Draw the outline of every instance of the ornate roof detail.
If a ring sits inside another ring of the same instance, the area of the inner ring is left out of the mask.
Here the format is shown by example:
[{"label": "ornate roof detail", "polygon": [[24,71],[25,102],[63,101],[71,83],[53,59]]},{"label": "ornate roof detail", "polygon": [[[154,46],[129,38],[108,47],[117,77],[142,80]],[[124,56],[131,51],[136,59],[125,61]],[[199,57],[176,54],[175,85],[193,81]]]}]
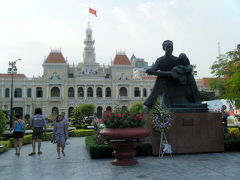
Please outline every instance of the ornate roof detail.
[{"label": "ornate roof detail", "polygon": [[125,54],[116,54],[116,55],[113,62],[114,65],[131,65],[131,63],[128,58]]},{"label": "ornate roof detail", "polygon": [[61,52],[62,51],[56,50],[52,50],[49,54],[46,60],[45,59],[45,63],[66,63],[66,61]]}]

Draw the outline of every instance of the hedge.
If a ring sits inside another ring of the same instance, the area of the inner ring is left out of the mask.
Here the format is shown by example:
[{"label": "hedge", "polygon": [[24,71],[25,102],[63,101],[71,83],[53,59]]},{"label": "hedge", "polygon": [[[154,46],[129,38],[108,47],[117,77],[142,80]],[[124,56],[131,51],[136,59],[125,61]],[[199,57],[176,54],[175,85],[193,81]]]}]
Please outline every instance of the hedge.
[{"label": "hedge", "polygon": [[76,130],[71,130],[69,133],[69,137],[81,137],[90,136],[96,133],[93,129],[74,129]]},{"label": "hedge", "polygon": [[0,141],[0,145],[3,145],[3,147],[0,147],[0,154],[9,150],[10,144],[10,142],[8,141]]},{"label": "hedge", "polygon": [[[95,159],[104,158],[109,158],[113,157],[112,154],[112,152],[115,150],[111,147],[110,147],[106,144],[96,144],[94,140],[95,138],[94,134],[93,136],[89,136],[85,138],[85,143],[87,150],[89,153],[91,158]],[[142,143],[136,147],[136,155],[138,156],[142,156],[151,155],[152,153],[152,147],[150,142],[146,142]]]}]

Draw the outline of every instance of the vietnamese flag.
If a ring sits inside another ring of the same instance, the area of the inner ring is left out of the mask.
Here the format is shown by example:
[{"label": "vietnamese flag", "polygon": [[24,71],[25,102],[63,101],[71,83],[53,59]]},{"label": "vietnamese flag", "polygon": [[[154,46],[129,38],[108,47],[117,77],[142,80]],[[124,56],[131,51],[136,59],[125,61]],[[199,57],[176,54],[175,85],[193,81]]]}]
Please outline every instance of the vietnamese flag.
[{"label": "vietnamese flag", "polygon": [[93,9],[89,7],[89,13],[90,13],[96,16],[97,18],[97,15],[96,10]]}]

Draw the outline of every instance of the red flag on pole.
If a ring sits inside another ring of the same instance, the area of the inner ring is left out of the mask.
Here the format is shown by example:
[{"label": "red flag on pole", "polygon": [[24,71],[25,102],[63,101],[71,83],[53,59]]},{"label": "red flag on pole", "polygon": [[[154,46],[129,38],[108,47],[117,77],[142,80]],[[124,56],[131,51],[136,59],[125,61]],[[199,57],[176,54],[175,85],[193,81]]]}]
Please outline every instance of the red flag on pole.
[{"label": "red flag on pole", "polygon": [[89,13],[90,13],[96,16],[97,18],[97,14],[96,10],[93,9],[89,7]]}]

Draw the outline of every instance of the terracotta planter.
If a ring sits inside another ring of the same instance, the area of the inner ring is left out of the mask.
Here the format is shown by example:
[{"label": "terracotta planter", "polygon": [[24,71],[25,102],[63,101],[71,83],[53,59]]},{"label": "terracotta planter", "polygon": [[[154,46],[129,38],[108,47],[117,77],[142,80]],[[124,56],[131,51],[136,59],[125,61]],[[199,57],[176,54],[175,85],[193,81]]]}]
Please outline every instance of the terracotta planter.
[{"label": "terracotta planter", "polygon": [[113,147],[115,150],[113,154],[115,158],[112,162],[113,165],[125,166],[134,165],[138,163],[136,159],[134,157],[136,152],[134,148],[140,143],[138,139],[143,138],[149,135],[150,131],[148,129],[144,128],[106,128],[102,130],[101,129],[100,136],[108,140],[109,145]]}]

